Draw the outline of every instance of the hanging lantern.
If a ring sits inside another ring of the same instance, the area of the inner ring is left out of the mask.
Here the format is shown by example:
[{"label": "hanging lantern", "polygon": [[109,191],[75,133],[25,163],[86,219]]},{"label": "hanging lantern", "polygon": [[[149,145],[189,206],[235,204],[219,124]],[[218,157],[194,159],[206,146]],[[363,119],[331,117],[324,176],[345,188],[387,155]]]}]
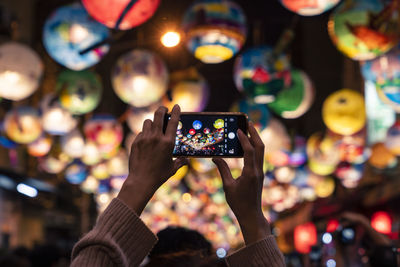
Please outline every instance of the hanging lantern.
[{"label": "hanging lantern", "polygon": [[215,169],[216,167],[216,166],[212,161],[211,159],[207,158],[193,158],[191,161],[191,165],[194,170],[200,173],[206,173],[211,171]]},{"label": "hanging lantern", "polygon": [[347,181],[347,185],[351,182],[359,184],[358,183],[363,176],[363,172],[364,168],[363,164],[351,164],[347,162],[341,162],[337,167],[336,171],[335,172],[336,177],[340,179],[342,181]]},{"label": "hanging lantern", "polygon": [[284,7],[293,12],[299,15],[306,16],[312,16],[319,15],[323,13],[332,8],[340,2],[340,0],[286,0],[280,0],[280,2]]},{"label": "hanging lantern", "polygon": [[300,136],[296,136],[294,142],[294,148],[292,152],[290,153],[289,158],[289,164],[294,167],[298,167],[303,165],[305,164],[307,160],[306,145],[306,140],[305,138]]},{"label": "hanging lantern", "polygon": [[327,224],[326,232],[331,233],[335,232],[338,228],[340,224],[338,220],[334,219],[330,219]]},{"label": "hanging lantern", "polygon": [[328,26],[329,33],[333,42],[342,53],[354,60],[370,60],[387,52],[396,45],[398,33],[397,10],[397,1],[387,1],[386,5],[381,0],[350,0],[344,1],[335,10],[330,19]]},{"label": "hanging lantern", "polygon": [[65,173],[65,177],[68,182],[72,184],[80,184],[85,180],[87,176],[87,172],[86,167],[85,165],[79,162],[75,162],[66,168]]},{"label": "hanging lantern", "polygon": [[276,119],[272,118],[269,123],[267,128],[260,132],[260,136],[264,144],[266,149],[265,148],[266,158],[270,154],[275,151],[286,151],[290,150],[290,143],[291,145],[290,139],[284,125],[280,121]]},{"label": "hanging lantern", "polygon": [[360,164],[366,161],[369,155],[368,154],[367,149],[365,149],[366,143],[366,132],[364,129],[354,134],[345,136],[334,133],[328,130],[327,132],[327,136],[332,139],[335,143],[335,145],[339,152],[340,156],[340,160],[343,161],[356,164]]},{"label": "hanging lantern", "polygon": [[81,184],[80,187],[82,191],[88,194],[92,194],[95,193],[99,185],[99,181],[95,178],[93,176],[89,175]]},{"label": "hanging lantern", "polygon": [[54,143],[49,153],[45,157],[39,158],[39,167],[43,170],[48,173],[55,174],[57,174],[63,171],[67,165],[71,162],[71,158],[69,158],[66,154],[61,151],[61,147],[58,143]]},{"label": "hanging lantern", "polygon": [[274,170],[274,175],[277,181],[281,183],[290,183],[296,176],[296,170],[293,168],[286,166],[282,167],[279,167]]},{"label": "hanging lantern", "polygon": [[85,50],[109,37],[109,31],[106,27],[92,19],[84,8],[79,4],[73,4],[58,8],[46,20],[43,31],[43,39],[44,47],[52,58],[60,64],[68,68],[76,71],[85,69],[98,63],[101,59],[109,50],[109,45],[105,44],[94,48],[88,51]]},{"label": "hanging lantern", "polygon": [[283,54],[275,55],[273,48],[266,46],[262,46],[249,49],[245,51],[236,59],[234,69],[234,78],[236,86],[239,91],[244,91],[247,95],[257,103],[262,104],[273,102],[280,91],[289,86],[291,82],[290,67],[290,63],[288,57]]},{"label": "hanging lantern", "polygon": [[18,101],[26,98],[33,94],[33,92],[37,90],[43,73],[43,63],[37,53],[27,46],[16,42],[8,42],[0,45],[0,97],[14,101]]},{"label": "hanging lantern", "polygon": [[5,131],[8,137],[13,141],[17,143],[24,144],[28,144],[33,142],[39,138],[42,134],[43,130],[40,121],[39,114],[37,110],[31,107],[19,107],[11,110],[7,113],[5,117],[4,124]]},{"label": "hanging lantern", "polygon": [[340,159],[340,155],[335,145],[334,140],[328,136],[323,137],[320,133],[316,133],[309,138],[307,142],[307,153],[309,161],[308,162],[308,166],[313,173],[324,176],[328,175],[333,173]]},{"label": "hanging lantern", "polygon": [[317,232],[316,227],[313,223],[309,222],[304,224],[296,226],[294,230],[294,241],[295,249],[300,253],[306,254],[311,252],[311,246],[316,245],[317,243]]},{"label": "hanging lantern", "polygon": [[266,104],[258,104],[248,100],[242,100],[237,103],[236,103],[231,107],[231,111],[234,112],[242,112],[246,114],[247,114],[248,118],[254,125],[259,131],[261,131],[266,128],[268,124],[271,117],[271,115]]},{"label": "hanging lantern", "polygon": [[369,163],[374,167],[380,169],[392,168],[396,166],[398,162],[398,161],[395,155],[386,147],[384,143],[377,143],[372,146],[371,153],[371,155],[369,159]]},{"label": "hanging lantern", "polygon": [[310,79],[304,72],[297,70],[292,70],[291,75],[292,81],[289,87],[284,89],[278,93],[274,102],[268,104],[268,107],[277,114],[287,119],[292,119],[297,118],[303,115],[311,106],[315,95],[313,86]]},{"label": "hanging lantern", "polygon": [[129,161],[128,156],[125,150],[121,149],[117,154],[117,155],[113,157],[109,160],[107,161],[108,173],[112,176],[114,176],[127,177],[129,173]]},{"label": "hanging lantern", "polygon": [[61,141],[62,151],[70,157],[73,158],[79,158],[83,156],[85,147],[85,142],[82,135],[78,129],[73,130],[73,131],[66,135],[62,136]]},{"label": "hanging lantern", "polygon": [[74,118],[70,112],[63,108],[62,108],[57,99],[53,94],[49,94],[44,97],[41,104],[42,116],[42,124],[45,131],[52,135],[64,135],[68,133],[74,129],[77,125],[78,121]]},{"label": "hanging lantern", "polygon": [[56,89],[58,93],[61,105],[66,109],[73,114],[80,115],[85,114],[94,110],[98,105],[100,101],[102,92],[102,85],[100,79],[98,75],[90,71],[81,71],[77,72],[68,70],[64,70],[58,77],[57,80]]},{"label": "hanging lantern", "polygon": [[123,130],[121,125],[113,116],[109,115],[97,115],[85,123],[84,130],[85,135],[87,139],[95,143],[98,148],[100,153],[105,154],[110,153],[116,149],[121,143],[123,138]]},{"label": "hanging lantern", "polygon": [[127,117],[127,123],[130,129],[134,134],[139,134],[142,130],[144,121],[147,119],[153,120],[155,111],[156,111],[156,105],[148,107],[142,108],[138,108],[130,107],[127,112],[128,112]]},{"label": "hanging lantern", "polygon": [[183,112],[198,112],[203,111],[207,104],[209,97],[209,88],[207,83],[203,76],[201,76],[195,68],[189,68],[189,69],[172,73],[170,79],[170,86],[171,90],[169,96],[165,96],[163,99],[163,105],[167,107],[170,111],[176,103],[178,104]]},{"label": "hanging lantern", "polygon": [[[140,25],[152,17],[156,10],[161,0],[104,0],[100,1],[94,0],[82,0],[83,4],[91,16],[96,20],[110,28],[116,28],[122,30],[127,30]],[[119,25],[116,25],[122,13],[124,16]],[[127,12],[124,11],[128,8]]]},{"label": "hanging lantern", "polygon": [[325,198],[331,196],[333,193],[335,189],[335,182],[333,178],[328,176],[326,177],[321,177],[320,181],[318,181],[314,188],[315,190],[316,195],[321,198]]},{"label": "hanging lantern", "polygon": [[187,46],[189,51],[193,53],[195,57],[205,63],[220,63],[231,58],[239,52],[245,41],[247,32],[246,19],[244,12],[237,4],[229,0],[198,0],[191,5],[185,13],[183,20],[182,27],[186,34]]},{"label": "hanging lantern", "polygon": [[372,215],[371,222],[371,226],[377,231],[384,234],[390,234],[392,231],[392,220],[390,216],[387,212],[381,211],[377,212],[376,212]]},{"label": "hanging lantern", "polygon": [[53,142],[50,136],[44,135],[43,135],[40,137],[35,141],[29,144],[28,144],[27,148],[28,152],[31,156],[37,157],[41,157],[44,156],[49,153],[50,150]]},{"label": "hanging lantern", "polygon": [[122,101],[136,107],[145,107],[157,102],[163,97],[167,90],[168,76],[167,68],[161,58],[150,51],[137,49],[121,56],[114,67],[112,73],[112,84],[115,92]]},{"label": "hanging lantern", "polygon": [[363,96],[358,92],[353,90],[347,89],[342,89],[335,92],[329,96],[324,102],[322,109],[322,114],[323,120],[326,126],[332,131],[338,134],[343,135],[351,135],[361,130],[365,126],[366,120],[365,105]]},{"label": "hanging lantern", "polygon": [[84,147],[83,154],[82,159],[81,157],[82,162],[89,166],[94,165],[100,162],[102,158],[102,156],[95,142],[91,141],[87,141]]},{"label": "hanging lantern", "polygon": [[107,165],[105,162],[102,162],[97,164],[93,166],[92,165],[91,171],[91,175],[93,175],[96,179],[100,180],[104,180],[109,178],[110,176]]},{"label": "hanging lantern", "polygon": [[392,127],[390,127],[387,133],[387,137],[385,141],[385,145],[391,152],[397,156],[400,156],[400,120],[396,120],[396,121]]}]

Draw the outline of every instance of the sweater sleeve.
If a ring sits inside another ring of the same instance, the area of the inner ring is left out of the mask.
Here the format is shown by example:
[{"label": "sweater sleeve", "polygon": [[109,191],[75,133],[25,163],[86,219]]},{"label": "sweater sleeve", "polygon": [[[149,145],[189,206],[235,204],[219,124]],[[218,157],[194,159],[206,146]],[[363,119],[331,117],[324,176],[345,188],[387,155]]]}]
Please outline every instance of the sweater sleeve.
[{"label": "sweater sleeve", "polygon": [[231,255],[226,258],[227,266],[234,267],[246,266],[257,267],[265,266],[272,267],[284,267],[285,263],[283,255],[279,249],[274,236],[271,235],[266,238],[243,248]]},{"label": "sweater sleeve", "polygon": [[147,255],[157,241],[156,237],[137,215],[120,200],[115,197],[110,204],[99,218],[94,228],[87,234],[73,247],[71,267],[84,266],[94,266],[98,267],[107,266],[138,266]]}]

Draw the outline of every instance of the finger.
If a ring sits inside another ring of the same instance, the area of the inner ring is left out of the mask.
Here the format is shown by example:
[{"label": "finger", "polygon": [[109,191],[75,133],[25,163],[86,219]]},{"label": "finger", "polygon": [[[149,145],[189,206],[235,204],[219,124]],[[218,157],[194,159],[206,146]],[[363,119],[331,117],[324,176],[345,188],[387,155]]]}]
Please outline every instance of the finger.
[{"label": "finger", "polygon": [[254,169],[254,149],[248,137],[239,129],[238,132],[238,137],[244,152],[244,166],[243,170],[250,170]]},{"label": "finger", "polygon": [[173,165],[173,172],[172,176],[173,175],[182,167],[186,165],[188,165],[188,160],[186,158],[180,157],[182,158],[178,158],[174,160]]},{"label": "finger", "polygon": [[156,132],[158,133],[162,133],[163,131],[164,118],[166,113],[167,113],[167,108],[162,106],[160,106],[156,111],[154,115],[153,125],[152,129]]},{"label": "finger", "polygon": [[256,129],[255,128],[253,123],[251,122],[250,121],[249,126],[250,142],[251,142],[255,150],[255,159],[258,167],[262,167],[260,168],[262,169],[264,162],[264,157],[265,147],[263,142]]},{"label": "finger", "polygon": [[165,134],[166,136],[172,140],[175,140],[176,133],[179,121],[180,115],[180,109],[179,105],[175,105],[172,110],[170,119],[168,122],[167,128]]},{"label": "finger", "polygon": [[143,124],[142,133],[146,135],[150,133],[151,133],[152,126],[153,122],[150,119],[146,119]]},{"label": "finger", "polygon": [[227,164],[223,159],[219,158],[213,158],[212,161],[216,164],[221,176],[223,183],[224,187],[229,185],[233,183],[234,181],[230,170],[228,165]]}]

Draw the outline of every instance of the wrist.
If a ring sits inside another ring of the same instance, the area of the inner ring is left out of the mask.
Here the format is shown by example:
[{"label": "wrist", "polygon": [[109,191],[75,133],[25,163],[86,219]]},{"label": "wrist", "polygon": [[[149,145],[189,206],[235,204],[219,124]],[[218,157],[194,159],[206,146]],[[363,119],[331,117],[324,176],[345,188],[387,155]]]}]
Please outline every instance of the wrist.
[{"label": "wrist", "polygon": [[270,226],[268,221],[261,212],[261,213],[253,215],[246,216],[245,218],[238,218],[239,223],[243,236],[246,245],[249,245],[257,242],[264,239],[270,235],[271,235],[271,231]]}]

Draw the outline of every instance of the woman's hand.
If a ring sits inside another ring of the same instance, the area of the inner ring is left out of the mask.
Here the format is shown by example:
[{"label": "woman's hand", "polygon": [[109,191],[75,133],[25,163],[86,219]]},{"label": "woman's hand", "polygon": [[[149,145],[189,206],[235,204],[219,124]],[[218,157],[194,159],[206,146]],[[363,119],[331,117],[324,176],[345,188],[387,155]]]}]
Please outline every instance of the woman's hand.
[{"label": "woman's hand", "polygon": [[261,200],[264,176],[263,170],[264,154],[264,145],[252,123],[250,123],[249,128],[250,138],[245,135],[240,129],[237,133],[244,152],[244,167],[241,176],[235,180],[232,176],[230,170],[226,162],[220,158],[214,158],[213,161],[217,166],[221,175],[226,198],[227,202],[231,208],[238,220],[241,228],[246,245],[256,242],[265,238],[271,233],[268,221],[265,218],[262,211]]},{"label": "woman's hand", "polygon": [[180,115],[180,107],[176,104],[172,111],[165,133],[163,133],[163,128],[164,118],[167,111],[166,107],[159,107],[155,113],[153,121],[147,120],[144,122],[142,132],[138,134],[132,145],[131,154],[129,160],[129,175],[117,197],[126,204],[139,215],[140,215],[147,203],[154,194],[157,189],[173,175],[174,175],[179,168],[186,164],[186,159],[180,158],[173,160],[172,155],[175,143],[176,133]]}]

